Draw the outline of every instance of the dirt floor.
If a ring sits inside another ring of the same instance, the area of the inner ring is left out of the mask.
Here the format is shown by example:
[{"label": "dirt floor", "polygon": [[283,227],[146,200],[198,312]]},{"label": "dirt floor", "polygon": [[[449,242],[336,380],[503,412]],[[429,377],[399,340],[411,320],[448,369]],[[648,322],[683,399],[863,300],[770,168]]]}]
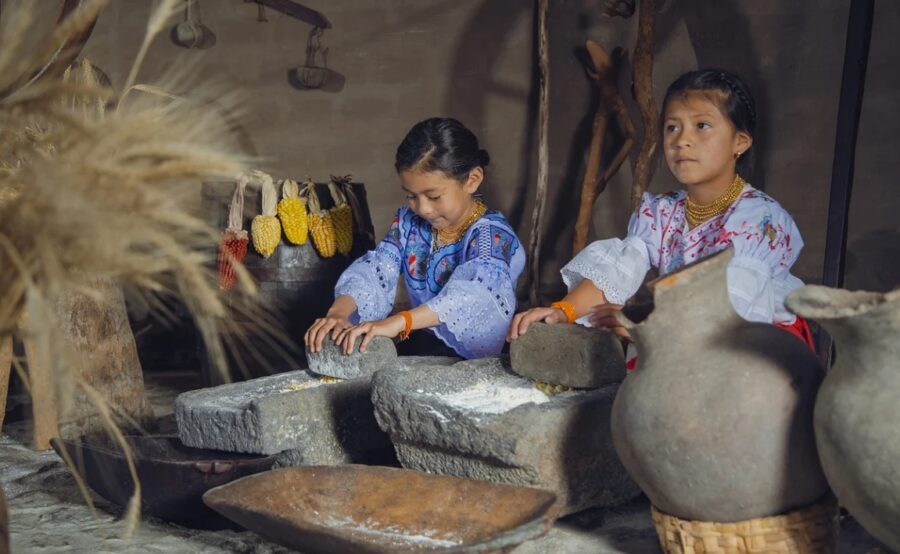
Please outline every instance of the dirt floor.
[{"label": "dirt floor", "polygon": [[[50,553],[65,552],[118,553],[122,552],[161,553],[280,553],[289,551],[250,532],[192,530],[150,518],[144,519],[130,539],[123,539],[124,526],[120,518],[122,509],[95,496],[98,513],[94,516],[84,502],[73,479],[54,451],[36,452],[26,446],[28,431],[27,422],[14,422],[4,427],[4,434],[0,434],[0,483],[9,501],[12,553]],[[512,554],[615,553],[648,554],[661,552],[652,524],[646,499],[640,498],[625,505],[610,509],[587,510],[560,520],[547,535],[516,547]],[[148,374],[147,391],[161,424],[161,431],[173,432],[172,404],[175,395],[196,385],[194,373],[168,373]],[[891,552],[871,537],[850,517],[843,520],[837,553]]]}]

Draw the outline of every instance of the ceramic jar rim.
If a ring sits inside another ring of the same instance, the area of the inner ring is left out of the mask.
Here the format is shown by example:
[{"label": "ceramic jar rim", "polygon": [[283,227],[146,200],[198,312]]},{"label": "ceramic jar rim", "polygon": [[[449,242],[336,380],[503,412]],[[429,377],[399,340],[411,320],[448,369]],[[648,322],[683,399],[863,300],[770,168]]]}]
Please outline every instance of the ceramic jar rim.
[{"label": "ceramic jar rim", "polygon": [[900,301],[900,288],[886,293],[866,291],[854,291],[829,287],[821,285],[807,285],[790,293],[785,302],[786,306],[793,312],[803,317],[814,319],[833,319],[851,317],[864,314],[883,305]]}]

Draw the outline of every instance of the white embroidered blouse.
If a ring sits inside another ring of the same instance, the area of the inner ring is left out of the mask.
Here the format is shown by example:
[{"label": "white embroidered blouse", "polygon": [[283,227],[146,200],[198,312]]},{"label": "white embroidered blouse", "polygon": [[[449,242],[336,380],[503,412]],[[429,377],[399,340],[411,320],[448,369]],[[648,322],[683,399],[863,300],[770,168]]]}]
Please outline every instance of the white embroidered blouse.
[{"label": "white embroidered blouse", "polygon": [[747,184],[737,201],[723,214],[690,230],[685,215],[686,191],[677,191],[659,195],[646,193],[638,210],[632,215],[626,238],[596,241],[585,248],[560,271],[570,291],[583,279],[590,279],[604,294],[609,302],[621,304],[637,292],[651,266],[664,275],[730,246],[734,246],[734,256],[729,263],[727,275],[729,296],[737,313],[747,320],[760,322],[790,324],[797,318],[784,307],[784,300],[788,293],[804,284],[789,272],[804,245],[799,231],[790,215],[771,197]]}]

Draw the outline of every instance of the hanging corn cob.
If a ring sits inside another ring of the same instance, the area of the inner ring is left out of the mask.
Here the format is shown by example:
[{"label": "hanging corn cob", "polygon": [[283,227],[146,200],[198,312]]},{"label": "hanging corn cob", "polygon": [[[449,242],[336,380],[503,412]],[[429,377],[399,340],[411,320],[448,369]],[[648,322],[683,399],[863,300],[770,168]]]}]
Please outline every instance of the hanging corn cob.
[{"label": "hanging corn cob", "polygon": [[262,187],[262,213],[253,218],[251,226],[251,233],[255,250],[267,259],[275,250],[280,241],[281,235],[281,226],[277,216],[277,193],[271,176],[262,172],[254,172],[255,176],[260,179]]},{"label": "hanging corn cob", "polygon": [[336,246],[335,231],[332,218],[330,211],[322,210],[315,189],[315,185],[311,180],[308,181],[304,190],[307,197],[307,202],[309,210],[308,216],[309,226],[309,231],[314,245],[320,256],[324,258],[332,257],[336,252]]},{"label": "hanging corn cob", "polygon": [[241,263],[246,255],[248,244],[248,236],[246,231],[242,229],[243,219],[244,189],[247,183],[247,177],[242,173],[238,178],[230,206],[227,227],[223,234],[219,245],[218,260],[218,278],[219,288],[224,291],[231,289],[236,281],[235,264]]},{"label": "hanging corn cob", "polygon": [[299,197],[299,188],[297,182],[290,179],[284,179],[282,186],[282,199],[278,202],[277,211],[287,241],[293,244],[305,244],[308,234],[308,221],[305,203]]},{"label": "hanging corn cob", "polygon": [[343,184],[349,182],[350,176],[339,177],[331,176],[331,180],[328,185],[335,206],[330,210],[335,231],[335,236],[337,249],[341,254],[345,255],[349,254],[352,249],[353,243],[353,216],[351,208],[341,188]]}]

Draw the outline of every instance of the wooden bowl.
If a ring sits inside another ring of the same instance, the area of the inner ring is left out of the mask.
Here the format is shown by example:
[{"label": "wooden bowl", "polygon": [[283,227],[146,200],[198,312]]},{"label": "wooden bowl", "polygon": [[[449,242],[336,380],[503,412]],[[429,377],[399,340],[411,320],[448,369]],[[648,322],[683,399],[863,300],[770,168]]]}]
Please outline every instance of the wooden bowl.
[{"label": "wooden bowl", "polygon": [[[125,437],[132,451],[141,487],[141,503],[142,513],[190,527],[209,529],[235,528],[234,523],[208,508],[202,501],[202,495],[208,490],[245,476],[270,469],[274,462],[274,456],[234,453],[191,448],[183,445],[177,436],[144,436],[134,435]],[[87,436],[77,440],[51,439],[51,445],[72,470],[78,472],[90,488],[109,501],[125,507],[133,493],[133,483],[124,453],[118,445],[105,436]]]},{"label": "wooden bowl", "polygon": [[342,553],[379,553],[417,551],[442,552],[502,552],[545,533],[558,515],[552,507],[557,497],[549,491],[378,466],[345,465],[336,467],[313,466],[278,469],[243,478],[208,491],[202,498],[206,504],[241,525],[276,543],[311,554]]}]

